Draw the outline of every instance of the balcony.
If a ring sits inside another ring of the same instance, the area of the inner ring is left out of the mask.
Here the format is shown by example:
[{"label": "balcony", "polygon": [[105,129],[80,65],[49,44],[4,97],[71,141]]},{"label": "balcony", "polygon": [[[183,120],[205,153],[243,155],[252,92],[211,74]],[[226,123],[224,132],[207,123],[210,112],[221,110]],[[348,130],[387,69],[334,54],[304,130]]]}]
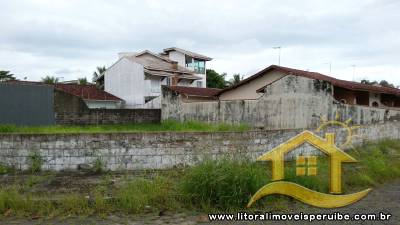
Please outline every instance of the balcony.
[{"label": "balcony", "polygon": [[193,70],[195,73],[200,74],[205,74],[205,61],[195,59],[191,58],[191,60],[186,59],[186,64],[185,66],[189,69]]}]

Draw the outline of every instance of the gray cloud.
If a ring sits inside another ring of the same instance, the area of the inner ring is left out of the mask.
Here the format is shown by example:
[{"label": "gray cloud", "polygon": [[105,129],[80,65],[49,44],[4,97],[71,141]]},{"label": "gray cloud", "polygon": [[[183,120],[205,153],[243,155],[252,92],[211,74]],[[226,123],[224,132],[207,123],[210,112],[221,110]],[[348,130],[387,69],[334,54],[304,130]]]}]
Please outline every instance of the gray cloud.
[{"label": "gray cloud", "polygon": [[200,3],[175,0],[166,2],[153,0],[141,1],[120,0],[114,1],[102,0],[98,1],[58,0],[35,1],[31,0],[15,1],[0,1],[0,26],[2,30],[0,37],[0,69],[7,69],[18,75],[36,79],[48,74],[62,74],[67,79],[85,75],[89,78],[96,66],[112,64],[116,59],[116,54],[121,51],[135,51],[146,49],[157,51],[170,46],[177,46],[208,55],[215,59],[209,65],[220,72],[250,74],[277,61],[277,51],[272,49],[273,46],[282,46],[282,65],[328,73],[327,62],[331,62],[334,76],[346,79],[352,79],[353,75],[350,65],[357,64],[355,77],[366,77],[370,79],[386,79],[400,84],[400,77],[394,75],[400,74],[400,68],[397,64],[400,58],[400,44],[397,37],[400,36],[400,4],[396,1],[348,1],[344,0],[330,1],[264,1],[260,0],[246,1],[219,1],[207,0]]}]

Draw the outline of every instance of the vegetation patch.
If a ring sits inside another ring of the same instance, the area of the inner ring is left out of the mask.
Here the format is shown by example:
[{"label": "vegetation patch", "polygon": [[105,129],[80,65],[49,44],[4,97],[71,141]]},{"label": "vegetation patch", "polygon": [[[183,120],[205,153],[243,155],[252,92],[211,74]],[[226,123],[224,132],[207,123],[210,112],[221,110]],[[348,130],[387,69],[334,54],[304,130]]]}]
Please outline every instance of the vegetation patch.
[{"label": "vegetation patch", "polygon": [[222,123],[215,123],[211,124],[195,121],[189,121],[181,122],[173,120],[167,120],[160,123],[136,123],[132,124],[110,125],[98,125],[76,126],[26,126],[4,125],[0,125],[0,133],[43,133],[47,134],[68,133],[95,133],[130,132],[147,132],[170,131],[194,131],[207,132],[230,131],[246,131],[250,129],[249,125],[243,124],[233,125]]},{"label": "vegetation patch", "polygon": [[39,152],[33,152],[30,156],[29,154],[28,161],[29,169],[31,172],[32,173],[36,173],[40,172],[43,164],[43,159],[40,154]]},{"label": "vegetation patch", "polygon": [[234,208],[240,208],[247,204],[247,203],[250,198],[259,188],[268,183],[269,179],[268,168],[264,165],[246,160],[241,161],[235,160],[224,159],[220,161],[206,161],[197,166],[188,169],[182,179],[180,190],[186,201],[204,208],[217,208],[221,209]]},{"label": "vegetation patch", "polygon": [[94,160],[92,167],[93,172],[96,173],[100,173],[105,172],[106,168],[105,164],[102,158],[98,157],[98,158],[95,159],[97,160]]}]

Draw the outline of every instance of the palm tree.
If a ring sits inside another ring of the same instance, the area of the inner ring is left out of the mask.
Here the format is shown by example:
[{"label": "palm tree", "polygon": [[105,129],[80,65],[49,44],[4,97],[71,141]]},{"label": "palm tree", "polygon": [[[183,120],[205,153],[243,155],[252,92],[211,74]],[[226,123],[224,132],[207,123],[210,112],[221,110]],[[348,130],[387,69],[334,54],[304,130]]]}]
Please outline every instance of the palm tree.
[{"label": "palm tree", "polygon": [[104,66],[101,67],[97,67],[97,69],[93,74],[93,76],[92,81],[97,84],[96,85],[97,87],[103,90],[104,88],[104,78],[103,76],[106,71],[106,67]]},{"label": "palm tree", "polygon": [[103,67],[97,67],[97,69],[93,74],[93,76],[92,81],[94,82],[98,81],[96,80],[103,75],[104,75],[104,74],[106,70],[105,66],[101,66]]},{"label": "palm tree", "polygon": [[54,84],[58,83],[59,79],[57,77],[51,76],[47,76],[43,78],[41,78],[41,79],[43,83],[48,84]]},{"label": "palm tree", "polygon": [[11,74],[10,71],[4,71],[0,70],[0,82],[12,80],[13,80],[17,79],[14,77],[14,74]]}]

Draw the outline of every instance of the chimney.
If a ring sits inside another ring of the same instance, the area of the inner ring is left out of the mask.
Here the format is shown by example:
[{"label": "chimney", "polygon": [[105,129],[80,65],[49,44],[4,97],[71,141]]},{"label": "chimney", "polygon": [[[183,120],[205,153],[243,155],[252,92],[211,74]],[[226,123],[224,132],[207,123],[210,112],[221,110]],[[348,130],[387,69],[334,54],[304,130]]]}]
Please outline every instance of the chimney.
[{"label": "chimney", "polygon": [[178,68],[178,63],[174,61],[171,63],[171,68],[175,70],[179,69]]},{"label": "chimney", "polygon": [[137,53],[138,52],[122,52],[118,53],[119,60],[120,59],[123,57],[135,56]]}]

